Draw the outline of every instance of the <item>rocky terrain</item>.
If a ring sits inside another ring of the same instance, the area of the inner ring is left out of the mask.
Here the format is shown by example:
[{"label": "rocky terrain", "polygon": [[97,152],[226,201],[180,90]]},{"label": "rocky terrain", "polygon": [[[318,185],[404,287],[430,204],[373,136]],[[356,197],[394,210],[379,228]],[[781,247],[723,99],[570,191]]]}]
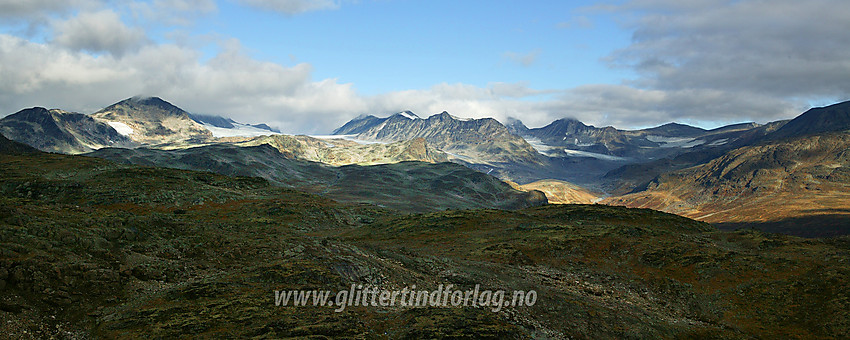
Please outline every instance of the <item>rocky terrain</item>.
[{"label": "rocky terrain", "polygon": [[19,111],[0,120],[0,133],[4,136],[31,146],[43,151],[73,154],[87,152],[105,147],[134,147],[138,145],[128,138],[120,134],[107,124],[96,120],[85,114],[67,112],[56,109],[49,110],[41,107],[36,107]]},{"label": "rocky terrain", "polygon": [[557,204],[590,204],[595,203],[602,199],[601,194],[593,193],[581,187],[571,183],[557,180],[542,180],[522,185],[512,184],[517,188],[521,190],[528,191],[537,190],[544,193],[550,203]]},{"label": "rocky terrain", "polygon": [[825,108],[812,109],[773,132],[764,135],[759,142],[732,150],[702,164],[663,174],[650,181],[645,188],[626,195],[606,199],[606,203],[663,210],[732,228],[745,226],[812,237],[843,235],[850,233],[850,142],[850,124],[840,125],[850,113],[846,102]]},{"label": "rocky terrain", "polygon": [[367,143],[329,136],[321,138],[306,136],[270,135],[244,140],[232,139],[235,145],[244,146],[271,145],[289,157],[337,166],[357,164],[362,165],[390,164],[405,161],[419,161],[432,163],[445,162],[449,161],[449,155],[442,151],[430,145],[422,138],[418,138],[390,143]]},{"label": "rocky terrain", "polygon": [[[0,318],[6,335],[13,338],[116,338],[200,336],[204,337],[447,338],[661,338],[842,338],[850,336],[848,296],[850,242],[845,238],[810,240],[751,231],[721,232],[704,223],[651,210],[595,205],[550,205],[511,212],[499,210],[456,210],[410,215],[369,205],[344,204],[304,192],[278,187],[256,177],[231,177],[203,172],[123,165],[96,158],[42,153],[0,138],[0,156],[0,201]],[[536,290],[540,299],[532,306],[493,310],[480,307],[436,308],[352,307],[338,313],[330,306],[274,306],[274,291],[290,289],[347,289],[351,283],[393,289],[414,285],[424,290],[451,283],[466,290],[477,284],[494,289]]]}]

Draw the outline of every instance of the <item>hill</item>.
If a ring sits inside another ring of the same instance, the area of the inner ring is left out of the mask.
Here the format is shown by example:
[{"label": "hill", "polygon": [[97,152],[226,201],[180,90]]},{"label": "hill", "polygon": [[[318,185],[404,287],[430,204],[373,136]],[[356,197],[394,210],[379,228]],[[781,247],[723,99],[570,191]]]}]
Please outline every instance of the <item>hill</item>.
[{"label": "hill", "polygon": [[277,149],[267,144],[250,147],[243,147],[222,144],[180,150],[130,149],[102,149],[86,155],[124,163],[192,170],[209,171],[230,176],[252,176],[265,178],[275,184],[317,194],[340,201],[372,204],[408,212],[421,212],[442,210],[450,208],[461,209],[487,208],[504,209],[517,209],[546,203],[546,197],[540,192],[520,192],[497,179],[456,164],[442,163],[404,162],[371,166],[360,166],[354,165],[335,167],[320,163],[288,158]]},{"label": "hill", "polygon": [[[815,241],[751,231],[721,232],[704,223],[656,211],[596,205],[551,205],[514,211],[488,210],[448,211],[409,215],[371,206],[342,204],[315,195],[273,186],[264,179],[226,176],[204,172],[124,165],[96,158],[41,153],[14,155],[3,153],[0,160],[0,314],[7,338],[172,338],[191,335],[199,337],[444,338],[843,338],[850,335],[847,303],[850,290],[850,265],[846,260],[850,245],[845,238]],[[506,290],[505,302],[514,290],[537,293],[533,306],[457,307],[348,306],[338,313],[337,306],[275,306],[275,291],[306,290],[348,291],[352,285],[394,290],[405,288],[434,291],[451,284],[456,290]]]}]

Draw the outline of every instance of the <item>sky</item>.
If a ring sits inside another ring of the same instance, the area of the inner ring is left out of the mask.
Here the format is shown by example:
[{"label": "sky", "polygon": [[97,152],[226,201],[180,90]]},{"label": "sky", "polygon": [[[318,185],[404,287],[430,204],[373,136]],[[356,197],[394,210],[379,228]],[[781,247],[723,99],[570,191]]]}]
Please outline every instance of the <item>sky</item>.
[{"label": "sky", "polygon": [[518,118],[531,127],[539,127],[559,118],[575,118],[589,124],[630,129],[649,127],[674,121],[709,128],[737,122],[765,122],[792,118],[809,108],[850,100],[850,0],[777,0],[491,1],[335,0],[0,0],[0,117],[34,105],[90,113],[132,96],[158,96],[192,113],[218,115],[246,123],[266,123],[287,133],[325,134],[362,113],[383,116],[408,109],[423,117],[445,111],[464,118]]}]

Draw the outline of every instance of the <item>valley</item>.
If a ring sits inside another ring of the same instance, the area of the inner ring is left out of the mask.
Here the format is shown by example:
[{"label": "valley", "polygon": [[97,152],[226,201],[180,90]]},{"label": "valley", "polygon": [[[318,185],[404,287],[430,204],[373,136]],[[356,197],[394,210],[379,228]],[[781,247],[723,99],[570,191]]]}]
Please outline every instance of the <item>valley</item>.
[{"label": "valley", "polygon": [[519,119],[509,119],[504,125],[495,119],[464,119],[445,112],[424,118],[406,110],[383,118],[365,114],[344,124],[328,136],[286,135],[264,124],[244,124],[222,117],[192,114],[159,98],[134,97],[116,103],[90,115],[38,108],[27,109],[0,120],[0,132],[43,151],[82,154],[132,164],[214,172],[219,174],[262,177],[277,185],[310,192],[341,201],[374,204],[410,212],[438,211],[449,208],[485,208],[514,209],[544,204],[598,203],[655,209],[705,221],[725,229],[752,228],[809,237],[847,235],[848,216],[847,159],[850,106],[847,102],[810,110],[795,119],[764,124],[741,123],[708,130],[676,123],[638,130],[621,130],[611,127],[596,128],[573,119],[561,119],[539,128],[527,128]]},{"label": "valley", "polygon": [[[847,311],[850,244],[845,237],[813,240],[749,230],[723,233],[706,223],[652,210],[600,205],[550,204],[511,211],[490,209],[437,211],[423,214],[405,214],[397,210],[340,201],[272,184],[267,179],[125,164],[92,157],[44,153],[0,137],[0,255],[0,316],[6,336],[18,338],[91,338],[177,337],[189,333],[202,337],[449,338],[571,338],[658,337],[735,338],[844,337],[850,334]],[[540,298],[535,305],[492,311],[488,308],[350,307],[341,312],[322,306],[275,306],[273,291],[288,289],[347,289],[352,283],[394,289],[415,285],[428,290],[447,283],[466,290],[477,284],[486,288],[535,290]]]}]

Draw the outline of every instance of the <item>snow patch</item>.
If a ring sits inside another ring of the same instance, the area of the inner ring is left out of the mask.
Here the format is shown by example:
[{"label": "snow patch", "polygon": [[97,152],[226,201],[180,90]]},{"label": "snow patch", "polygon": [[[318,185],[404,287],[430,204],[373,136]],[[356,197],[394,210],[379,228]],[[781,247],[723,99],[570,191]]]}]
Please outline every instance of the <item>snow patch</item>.
[{"label": "snow patch", "polygon": [[134,130],[129,126],[124,123],[120,122],[107,122],[107,124],[111,126],[114,129],[120,134],[126,136],[130,136],[128,135],[133,134]]},{"label": "snow patch", "polygon": [[706,145],[710,146],[718,146],[726,144],[728,142],[728,138],[722,138],[724,139],[719,139],[709,144]]},{"label": "snow patch", "polygon": [[705,140],[699,140],[694,138],[680,137],[668,137],[653,135],[647,135],[646,138],[648,140],[656,143],[660,143],[659,147],[664,148],[672,148],[676,147],[683,148],[691,148],[705,143]]},{"label": "snow patch", "polygon": [[554,147],[543,143],[540,139],[533,138],[528,137],[524,139],[538,152],[545,155],[546,153],[555,149],[559,149],[559,147]]},{"label": "snow patch", "polygon": [[564,149],[565,153],[570,156],[585,157],[589,157],[598,159],[614,161],[624,161],[629,159],[621,157],[602,154],[590,152],[580,151],[576,150]]},{"label": "snow patch", "polygon": [[309,135],[309,137],[320,139],[339,139],[351,141],[361,144],[365,145],[372,144],[388,144],[388,142],[371,140],[366,140],[358,139],[356,134],[352,134],[350,135]]},{"label": "snow patch", "polygon": [[224,128],[215,126],[204,122],[202,125],[213,134],[214,137],[254,137],[266,135],[272,135],[277,133],[268,130],[259,128],[245,124],[233,122],[233,128]]},{"label": "snow patch", "polygon": [[407,112],[399,112],[398,114],[406,118],[413,120],[420,119],[419,117],[414,114]]},{"label": "snow patch", "polygon": [[450,117],[455,120],[462,121],[471,121],[474,119],[470,118],[462,118],[449,114]]}]

